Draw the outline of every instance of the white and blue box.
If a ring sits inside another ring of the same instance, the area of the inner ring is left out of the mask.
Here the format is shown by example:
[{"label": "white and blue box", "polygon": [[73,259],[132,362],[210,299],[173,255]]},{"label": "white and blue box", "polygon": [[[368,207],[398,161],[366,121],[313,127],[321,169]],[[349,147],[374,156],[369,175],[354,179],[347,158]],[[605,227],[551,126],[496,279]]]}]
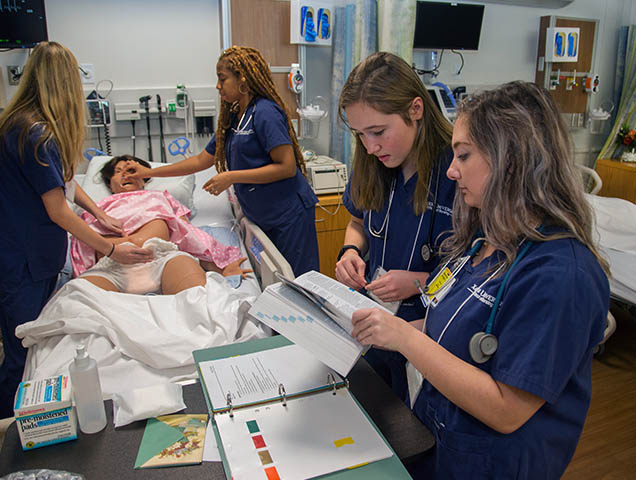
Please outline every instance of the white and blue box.
[{"label": "white and blue box", "polygon": [[75,412],[72,406],[70,377],[63,375],[44,379],[21,382],[16,393],[14,408],[16,422],[23,450],[31,450],[39,447],[77,439],[77,422]]}]

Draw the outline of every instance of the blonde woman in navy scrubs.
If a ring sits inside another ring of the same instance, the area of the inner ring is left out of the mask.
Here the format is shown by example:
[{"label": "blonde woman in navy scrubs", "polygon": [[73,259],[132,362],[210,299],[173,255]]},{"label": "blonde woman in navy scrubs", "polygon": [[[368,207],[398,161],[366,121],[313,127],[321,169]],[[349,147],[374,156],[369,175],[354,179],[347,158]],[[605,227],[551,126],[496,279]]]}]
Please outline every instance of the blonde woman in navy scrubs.
[{"label": "blonde woman in navy scrubs", "polygon": [[69,50],[56,42],[42,42],[32,52],[26,64],[18,89],[9,105],[0,117],[0,216],[4,224],[0,236],[0,325],[5,358],[0,369],[0,418],[13,416],[13,396],[22,376],[27,351],[14,333],[17,326],[36,319],[54,290],[58,275],[65,263],[69,232],[103,254],[120,263],[146,262],[152,259],[152,252],[135,246],[118,245],[101,236],[88,227],[67,205],[66,197],[95,216],[101,224],[116,233],[123,234],[120,222],[104,213],[72,179],[80,159],[85,133],[85,104],[77,61]]},{"label": "blonde woman in navy scrubs", "polygon": [[[424,309],[419,300],[416,281],[424,285],[430,273],[439,263],[438,246],[449,231],[456,183],[444,175],[453,156],[450,148],[451,126],[434,104],[418,76],[404,60],[393,54],[380,52],[370,56],[353,69],[343,88],[339,103],[340,114],[355,136],[356,144],[350,181],[343,196],[343,203],[351,214],[336,269],[336,279],[352,288],[368,292],[397,310],[397,315],[406,320],[413,320],[423,317]],[[406,387],[406,380],[403,375],[404,357],[372,348],[364,357],[399,396]]]},{"label": "blonde woman in navy scrubs", "polygon": [[429,306],[423,320],[409,323],[375,308],[354,312],[354,335],[360,342],[398,351],[407,358],[408,392],[405,399],[437,438],[433,453],[413,471],[415,478],[558,479],[563,474],[574,452],[585,421],[591,394],[591,367],[594,347],[602,340],[609,303],[608,269],[593,240],[593,214],[583,195],[583,180],[575,166],[569,132],[553,99],[546,90],[531,83],[514,82],[472,98],[462,105],[453,133],[454,158],[446,174],[458,184],[453,219],[453,233],[441,244],[445,260],[429,280],[422,299]]},{"label": "blonde woman in navy scrubs", "polygon": [[133,177],[164,176],[186,175],[216,166],[218,174],[205,183],[203,189],[214,195],[219,195],[232,185],[245,216],[262,229],[290,264],[296,276],[311,270],[319,270],[318,251],[315,224],[315,206],[317,199],[304,176],[305,164],[289,116],[288,110],[275,88],[268,66],[258,50],[247,47],[231,47],[223,52],[217,64],[218,88],[221,100],[221,106],[216,135],[200,154],[174,164],[153,169],[137,166]]}]

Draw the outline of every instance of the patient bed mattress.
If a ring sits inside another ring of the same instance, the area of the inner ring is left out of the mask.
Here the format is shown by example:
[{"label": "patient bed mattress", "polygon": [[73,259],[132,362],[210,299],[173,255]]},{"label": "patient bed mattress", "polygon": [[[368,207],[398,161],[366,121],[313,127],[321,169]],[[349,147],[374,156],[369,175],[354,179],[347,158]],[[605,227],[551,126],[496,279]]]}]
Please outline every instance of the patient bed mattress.
[{"label": "patient bed mattress", "polygon": [[[87,282],[68,282],[47,305],[39,318],[20,327],[16,332],[29,350],[23,379],[42,378],[68,372],[68,366],[75,354],[77,344],[86,344],[89,352],[98,362],[103,393],[107,398],[116,392],[167,382],[183,382],[197,377],[192,354],[192,350],[268,336],[271,331],[245,314],[249,304],[261,291],[258,281],[252,273],[234,289],[219,273],[207,272],[208,281],[205,288],[190,289],[173,296],[148,296],[106,292]],[[215,197],[202,190],[201,186],[214,174],[213,170],[197,173],[194,194],[195,214],[190,221],[197,227],[211,227],[222,232],[236,232],[235,238],[245,257],[248,253],[240,240],[227,193]],[[242,267],[250,268],[247,261]]]},{"label": "patient bed mattress", "polygon": [[601,252],[609,262],[611,271],[610,284],[611,293],[614,298],[627,303],[636,305],[636,205],[626,200],[615,198],[603,197],[595,195],[586,195],[588,200],[592,206],[595,214],[597,237]]}]

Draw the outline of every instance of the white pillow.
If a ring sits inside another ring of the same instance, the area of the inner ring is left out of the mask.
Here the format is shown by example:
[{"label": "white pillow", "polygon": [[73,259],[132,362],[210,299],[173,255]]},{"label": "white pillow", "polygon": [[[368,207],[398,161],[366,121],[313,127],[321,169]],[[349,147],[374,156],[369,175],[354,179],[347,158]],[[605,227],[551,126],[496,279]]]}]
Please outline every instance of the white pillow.
[{"label": "white pillow", "polygon": [[[191,174],[186,176],[176,177],[161,177],[151,178],[145,185],[146,190],[162,191],[166,190],[177,200],[194,212],[193,194],[195,186],[195,175]],[[110,160],[113,156],[95,156],[90,161],[85,177],[80,185],[83,189],[93,201],[98,202],[112,194],[109,187],[105,184],[101,176],[100,171],[104,164]],[[155,162],[150,162],[152,169],[166,164]]]}]

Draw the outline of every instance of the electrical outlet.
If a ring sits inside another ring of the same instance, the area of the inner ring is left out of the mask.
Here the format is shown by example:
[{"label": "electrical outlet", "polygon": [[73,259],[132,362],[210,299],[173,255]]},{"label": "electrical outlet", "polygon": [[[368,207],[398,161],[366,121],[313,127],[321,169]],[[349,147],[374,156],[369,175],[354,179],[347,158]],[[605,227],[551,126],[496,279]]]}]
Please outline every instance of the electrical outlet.
[{"label": "electrical outlet", "polygon": [[14,86],[18,85],[21,76],[23,72],[23,67],[15,65],[7,65],[8,84]]},{"label": "electrical outlet", "polygon": [[95,84],[94,69],[94,64],[80,64],[79,67],[81,79],[83,84]]}]

